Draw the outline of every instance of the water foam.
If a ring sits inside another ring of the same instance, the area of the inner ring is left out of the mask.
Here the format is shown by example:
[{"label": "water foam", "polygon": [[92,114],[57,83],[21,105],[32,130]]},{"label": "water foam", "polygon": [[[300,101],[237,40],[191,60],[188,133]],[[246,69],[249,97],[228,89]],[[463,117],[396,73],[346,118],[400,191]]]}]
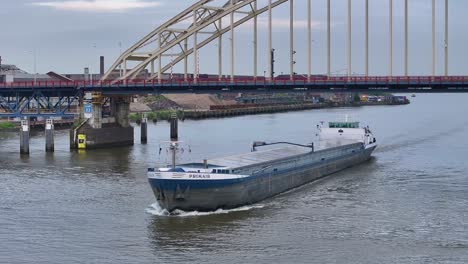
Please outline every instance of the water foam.
[{"label": "water foam", "polygon": [[240,212],[263,208],[265,206],[261,204],[240,207],[232,209],[219,209],[215,211],[208,212],[190,211],[187,212],[182,210],[175,210],[172,212],[170,212],[165,209],[161,208],[158,203],[154,203],[148,208],[146,210],[147,213],[157,216],[166,216],[187,217],[191,217],[206,216],[211,215],[226,214],[234,212]]}]

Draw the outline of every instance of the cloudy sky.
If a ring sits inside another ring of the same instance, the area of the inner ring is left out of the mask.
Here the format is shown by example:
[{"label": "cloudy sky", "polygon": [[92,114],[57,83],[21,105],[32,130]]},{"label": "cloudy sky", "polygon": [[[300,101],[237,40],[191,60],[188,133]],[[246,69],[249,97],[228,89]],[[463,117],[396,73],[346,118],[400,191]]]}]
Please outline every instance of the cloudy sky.
[{"label": "cloudy sky", "polygon": [[[196,1],[194,0],[2,0],[0,8],[0,54],[5,64],[15,64],[28,71],[33,71],[35,52],[37,59],[38,72],[46,72],[52,70],[64,73],[75,72],[82,72],[84,67],[90,67],[93,72],[98,71],[98,56],[104,55],[109,66],[118,56],[120,51],[119,42],[124,50],[162,23]],[[431,64],[431,0],[409,0],[410,28],[410,74],[417,75],[430,74]],[[371,75],[385,75],[388,71],[388,0],[372,0],[370,4],[370,24],[371,46],[370,51]],[[468,38],[465,14],[468,9],[468,1],[450,1],[450,73],[454,75],[468,74],[467,57]],[[347,0],[332,0],[332,71],[338,73],[346,73],[346,43],[347,39],[346,30]],[[313,0],[313,46],[314,52],[313,65],[315,73],[323,73],[326,69],[326,0]],[[288,62],[289,43],[288,38],[288,5],[284,5],[274,10],[274,47],[277,51],[277,73],[288,72]],[[353,0],[353,72],[361,74],[364,70],[364,0]],[[306,73],[306,0],[295,0],[295,48],[297,52],[297,72]],[[252,74],[252,32],[249,27],[245,26],[236,30],[236,74]],[[403,0],[394,0],[394,74],[403,74]],[[443,20],[443,0],[437,0],[437,74],[443,74],[444,27]],[[266,16],[261,16],[260,21],[259,46],[259,74],[267,69]],[[217,58],[210,55],[216,47],[212,45],[200,50],[201,72],[217,73]],[[224,69],[228,71],[229,43],[225,41],[225,52]],[[182,70],[179,65],[175,71]],[[264,1],[259,0],[259,7]]]}]

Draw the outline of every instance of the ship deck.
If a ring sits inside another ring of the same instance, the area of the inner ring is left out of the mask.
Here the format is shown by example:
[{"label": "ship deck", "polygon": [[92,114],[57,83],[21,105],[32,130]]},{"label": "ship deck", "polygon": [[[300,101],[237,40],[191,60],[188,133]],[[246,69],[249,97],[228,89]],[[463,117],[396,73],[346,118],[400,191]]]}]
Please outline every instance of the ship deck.
[{"label": "ship deck", "polygon": [[[310,148],[295,146],[289,146],[285,147],[269,149],[247,153],[231,156],[219,158],[208,160],[209,165],[212,166],[224,167],[228,168],[235,169],[241,168],[263,163],[267,163],[272,161],[279,160],[287,158],[294,156],[310,153],[311,149]],[[323,141],[315,142],[314,147],[314,152],[333,148],[351,144],[359,142],[353,141],[340,140],[342,141]]]}]

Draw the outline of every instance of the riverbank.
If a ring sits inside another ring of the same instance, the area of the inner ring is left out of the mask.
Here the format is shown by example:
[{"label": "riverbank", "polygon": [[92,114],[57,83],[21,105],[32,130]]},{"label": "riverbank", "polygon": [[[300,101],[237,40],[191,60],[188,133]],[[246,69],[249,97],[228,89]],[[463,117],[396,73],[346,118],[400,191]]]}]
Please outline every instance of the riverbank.
[{"label": "riverbank", "polygon": [[139,123],[145,114],[147,119],[154,122],[162,120],[169,120],[172,113],[176,113],[177,117],[182,120],[187,119],[191,119],[196,120],[212,118],[220,118],[245,115],[252,115],[270,113],[276,113],[294,111],[317,109],[347,107],[354,107],[388,105],[405,105],[411,103],[408,101],[404,102],[364,102],[342,103],[306,103],[282,105],[272,105],[249,107],[241,107],[241,105],[237,107],[233,105],[222,107],[217,107],[216,109],[208,110],[166,110],[154,111],[146,113],[132,113],[129,117],[131,121]]},{"label": "riverbank", "polygon": [[17,129],[16,125],[12,122],[8,121],[0,121],[0,131],[3,132],[9,132],[16,131]]}]

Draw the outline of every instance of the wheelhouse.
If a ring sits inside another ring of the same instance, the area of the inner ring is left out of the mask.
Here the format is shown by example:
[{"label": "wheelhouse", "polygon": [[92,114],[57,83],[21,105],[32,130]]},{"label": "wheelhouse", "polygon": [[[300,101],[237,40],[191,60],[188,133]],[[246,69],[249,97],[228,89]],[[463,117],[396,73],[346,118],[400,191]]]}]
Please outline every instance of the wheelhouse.
[{"label": "wheelhouse", "polygon": [[329,122],[329,128],[359,128],[359,122]]}]

